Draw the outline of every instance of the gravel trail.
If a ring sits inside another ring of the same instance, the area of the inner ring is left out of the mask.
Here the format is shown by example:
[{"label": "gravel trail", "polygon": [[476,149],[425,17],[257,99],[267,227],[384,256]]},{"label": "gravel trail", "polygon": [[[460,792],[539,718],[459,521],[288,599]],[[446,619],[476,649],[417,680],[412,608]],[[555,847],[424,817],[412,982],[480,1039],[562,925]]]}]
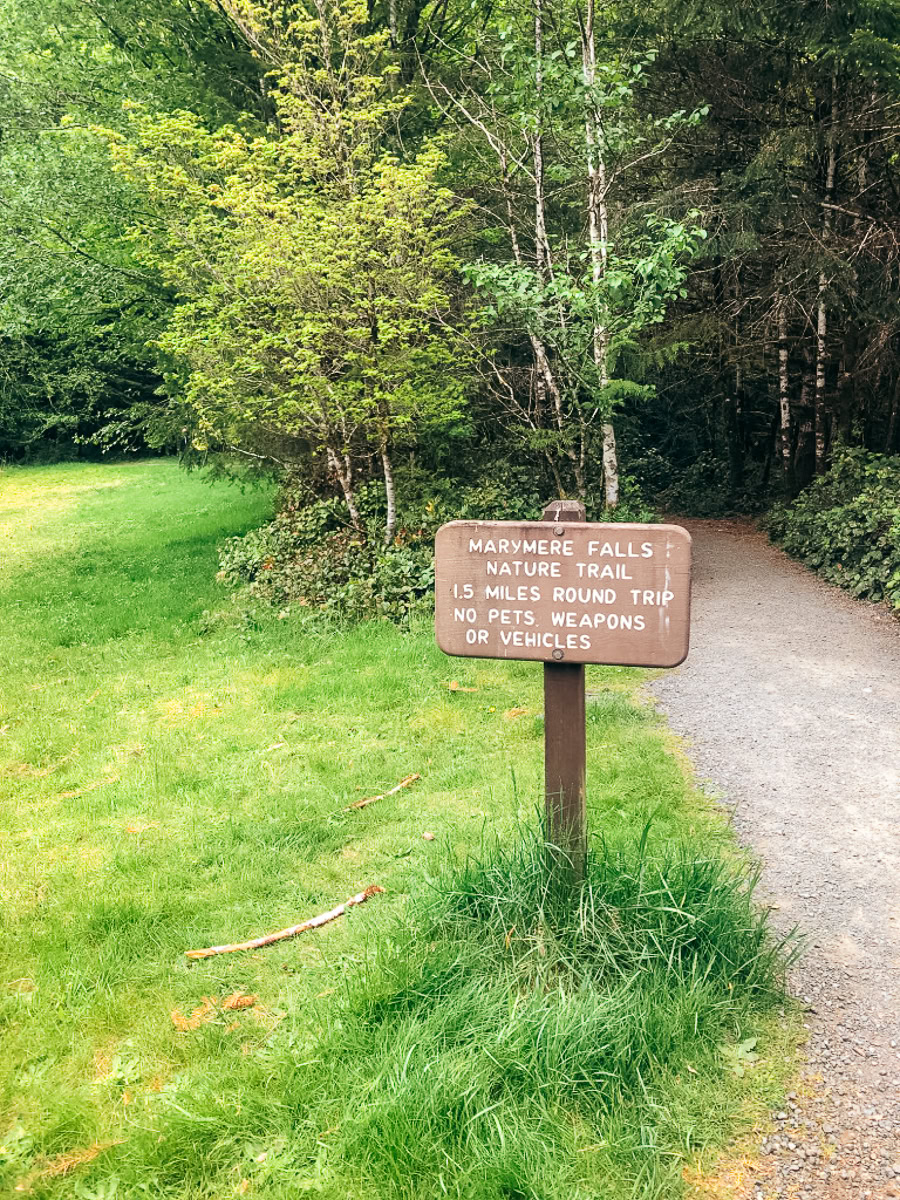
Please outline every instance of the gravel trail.
[{"label": "gravel trail", "polygon": [[763,898],[775,905],[781,927],[799,926],[808,938],[806,953],[792,974],[792,988],[809,1008],[808,1078],[774,1121],[746,1197],[858,1200],[900,1197],[900,624],[885,611],[853,600],[785,557],[747,523],[690,520],[695,564],[691,654],[684,665],[654,682],[652,690],[675,731],[684,736],[698,774],[733,811],[737,835],[763,862]]}]

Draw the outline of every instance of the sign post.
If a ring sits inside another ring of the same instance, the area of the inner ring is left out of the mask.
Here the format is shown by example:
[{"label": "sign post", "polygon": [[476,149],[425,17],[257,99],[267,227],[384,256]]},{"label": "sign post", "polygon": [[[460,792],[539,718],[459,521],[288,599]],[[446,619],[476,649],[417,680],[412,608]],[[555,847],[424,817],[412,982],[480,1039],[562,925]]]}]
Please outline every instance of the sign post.
[{"label": "sign post", "polygon": [[535,660],[544,663],[545,785],[548,842],[555,862],[574,880],[583,877],[587,844],[585,806],[585,706],[584,663],[673,668],[688,655],[690,612],[691,540],[686,530],[670,525],[587,523],[583,504],[559,499],[546,507],[541,522],[453,521],[437,532],[435,551],[435,625],[437,644],[449,655]]},{"label": "sign post", "polygon": [[[544,663],[545,812],[546,836],[551,855],[558,858],[560,867],[567,866],[574,880],[579,881],[583,878],[587,847],[586,802],[585,782],[586,768],[585,664],[553,660]],[[584,504],[572,501],[558,501],[545,507],[542,520],[552,524],[556,537],[566,528],[560,522],[583,523],[586,517]],[[557,649],[552,653],[562,659],[564,652]]]}]

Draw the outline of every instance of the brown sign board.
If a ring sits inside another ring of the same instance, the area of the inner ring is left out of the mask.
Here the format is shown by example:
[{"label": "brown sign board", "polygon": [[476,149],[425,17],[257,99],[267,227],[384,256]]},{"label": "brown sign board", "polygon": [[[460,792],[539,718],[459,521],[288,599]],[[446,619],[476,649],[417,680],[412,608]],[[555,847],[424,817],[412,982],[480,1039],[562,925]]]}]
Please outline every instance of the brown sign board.
[{"label": "brown sign board", "polygon": [[624,523],[459,521],[444,525],[436,535],[436,639],[447,655],[573,663],[674,667],[688,654],[690,615],[691,537],[677,525]]}]

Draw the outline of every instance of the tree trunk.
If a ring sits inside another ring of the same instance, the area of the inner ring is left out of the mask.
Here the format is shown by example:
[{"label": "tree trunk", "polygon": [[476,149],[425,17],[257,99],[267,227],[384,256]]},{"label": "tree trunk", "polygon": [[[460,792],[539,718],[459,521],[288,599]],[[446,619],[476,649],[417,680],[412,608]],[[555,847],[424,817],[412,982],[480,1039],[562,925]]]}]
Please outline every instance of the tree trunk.
[{"label": "tree trunk", "polygon": [[330,469],[339,483],[342,491],[353,526],[357,533],[364,538],[364,530],[361,518],[356,504],[352,468],[348,455],[340,454],[331,447],[327,447],[327,456]]},{"label": "tree trunk", "polygon": [[[537,273],[542,285],[553,277],[552,255],[547,233],[546,202],[544,186],[543,137],[541,107],[543,90],[543,0],[534,0],[535,85],[537,104],[536,126],[532,141],[532,154],[534,181],[535,249]],[[562,391],[554,375],[545,342],[532,332],[530,339],[537,367],[546,391],[552,402],[557,428],[561,435],[566,435],[567,418],[563,408]],[[571,463],[579,496],[583,499],[585,488],[579,457],[571,445],[565,445],[563,449]]]},{"label": "tree trunk", "polygon": [[532,148],[535,195],[535,246],[537,270],[539,277],[544,281],[550,266],[550,258],[547,231],[544,186],[543,142],[543,125],[540,107],[542,103],[543,83],[543,72],[542,57],[543,53],[542,0],[534,0],[535,10],[534,33],[535,67],[535,85],[537,105],[536,122]]},{"label": "tree trunk", "polygon": [[[828,283],[825,267],[819,273],[817,305],[816,343],[817,349],[816,368],[815,415],[815,474],[823,474],[827,467],[827,431],[826,388],[827,342],[828,320],[825,294]],[[830,112],[830,124],[826,134],[826,158],[823,194],[823,251],[828,249],[832,224],[832,208],[836,170],[835,125],[836,82],[833,78]]]},{"label": "tree trunk", "polygon": [[798,489],[806,486],[814,474],[815,468],[814,442],[815,438],[814,423],[815,374],[813,364],[813,357],[808,347],[804,345],[804,362],[801,386],[797,436],[794,459],[794,475],[795,485]]},{"label": "tree trunk", "polygon": [[[529,337],[535,364],[535,386],[540,408],[544,408],[548,396],[552,402],[553,416],[560,432],[564,424],[561,393],[554,375],[546,347],[542,339],[532,332]],[[509,191],[509,173],[506,159],[504,154],[500,159],[503,172],[503,193],[507,212],[508,228],[514,260],[520,268],[523,264],[523,258],[517,234],[512,197]],[[542,198],[536,192],[536,223],[541,219],[538,214],[543,214]],[[554,466],[553,471],[558,487],[558,495],[563,496],[563,490],[559,482],[558,466]],[[543,250],[538,254],[543,262]]]},{"label": "tree trunk", "polygon": [[827,282],[823,271],[819,278],[819,295],[817,307],[817,322],[816,343],[817,349],[815,395],[815,474],[824,474],[827,465],[826,454],[826,429],[827,415],[825,401],[827,316],[824,293]]},{"label": "tree trunk", "polygon": [[383,470],[386,500],[386,522],[384,540],[385,548],[391,547],[396,532],[397,516],[396,496],[395,485],[390,455],[387,441],[383,439],[380,450]]},{"label": "tree trunk", "polygon": [[607,422],[602,425],[603,439],[604,498],[607,509],[615,509],[619,502],[619,474],[616,442],[614,428],[611,423]]},{"label": "tree trunk", "polygon": [[[587,198],[589,237],[593,281],[598,290],[606,271],[608,260],[609,217],[608,213],[606,163],[603,151],[603,130],[588,96],[585,115],[587,171]],[[619,474],[615,432],[611,419],[607,418],[602,427],[604,494],[606,508],[615,509],[619,501]],[[583,78],[586,89],[593,87],[596,76],[596,52],[594,30],[595,8],[594,0],[589,0],[582,33],[583,47]],[[607,327],[598,320],[593,329],[593,355],[601,390],[609,384],[608,363],[609,340]]]},{"label": "tree trunk", "polygon": [[779,295],[777,300],[779,383],[780,444],[783,479],[787,493],[792,496],[795,492],[793,472],[789,364],[788,326],[784,296]]},{"label": "tree trunk", "polygon": [[554,480],[557,496],[564,499],[565,493],[565,489],[559,471],[558,459],[552,453],[546,452],[547,461]]}]

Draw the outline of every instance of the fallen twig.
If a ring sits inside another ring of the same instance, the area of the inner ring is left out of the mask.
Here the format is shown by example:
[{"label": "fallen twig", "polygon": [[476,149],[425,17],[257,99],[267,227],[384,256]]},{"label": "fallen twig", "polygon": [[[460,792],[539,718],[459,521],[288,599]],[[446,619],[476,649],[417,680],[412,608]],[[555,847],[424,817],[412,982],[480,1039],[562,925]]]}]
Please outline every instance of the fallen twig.
[{"label": "fallen twig", "polygon": [[261,937],[240,943],[220,945],[203,949],[185,951],[186,956],[190,959],[204,959],[216,955],[246,950],[252,950],[293,937],[305,931],[325,925],[343,915],[348,908],[362,904],[372,896],[385,891],[383,887],[376,885],[371,885],[335,908],[301,923]]},{"label": "fallen twig", "polygon": [[419,773],[415,773],[407,776],[398,783],[395,787],[384,793],[359,800],[346,807],[344,811],[349,811],[364,808],[370,804],[387,797],[409,786],[421,777]]}]

